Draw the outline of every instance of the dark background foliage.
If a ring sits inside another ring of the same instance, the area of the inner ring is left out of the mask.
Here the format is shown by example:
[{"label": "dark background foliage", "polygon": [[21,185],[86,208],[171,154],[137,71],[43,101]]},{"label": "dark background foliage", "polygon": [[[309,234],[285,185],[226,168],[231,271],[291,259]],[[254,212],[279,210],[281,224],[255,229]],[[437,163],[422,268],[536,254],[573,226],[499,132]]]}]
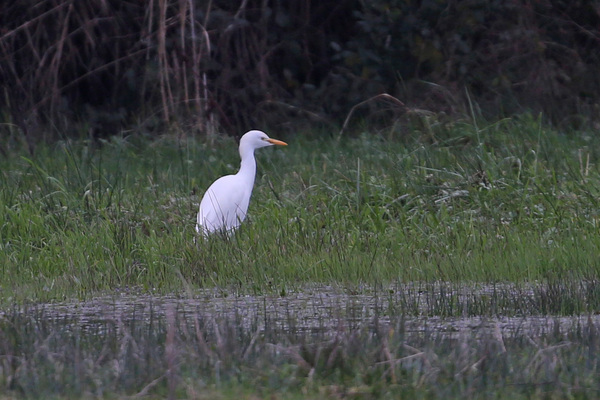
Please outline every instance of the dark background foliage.
[{"label": "dark background foliage", "polygon": [[[3,91],[0,102],[4,131],[24,133],[30,143],[63,135],[81,135],[82,130],[93,136],[105,136],[136,128],[151,135],[164,132],[166,122],[180,124],[193,133],[225,132],[238,135],[251,127],[296,130],[303,126],[339,126],[355,105],[365,102],[355,115],[366,117],[377,115],[388,125],[413,109],[450,115],[469,113],[469,103],[484,116],[499,117],[525,111],[543,112],[554,124],[597,124],[600,111],[600,2],[545,0],[386,1],[334,0],[311,1],[277,0],[214,0],[209,2],[192,0],[17,0],[0,5],[0,75]],[[374,97],[384,92],[405,103],[385,101],[390,97]]]}]

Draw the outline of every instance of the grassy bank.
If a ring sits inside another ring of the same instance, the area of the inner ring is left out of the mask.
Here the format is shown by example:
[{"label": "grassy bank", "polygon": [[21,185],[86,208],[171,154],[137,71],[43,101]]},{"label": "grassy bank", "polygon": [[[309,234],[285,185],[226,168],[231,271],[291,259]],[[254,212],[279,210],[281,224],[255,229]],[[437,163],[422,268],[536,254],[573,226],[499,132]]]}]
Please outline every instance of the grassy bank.
[{"label": "grassy bank", "polygon": [[150,142],[136,136],[116,137],[97,143],[66,141],[38,147],[33,157],[16,147],[0,163],[0,283],[4,301],[41,300],[84,297],[120,286],[165,293],[206,286],[232,287],[245,292],[284,291],[308,283],[334,283],[350,287],[371,284],[417,281],[484,282],[580,281],[598,279],[600,261],[598,157],[600,146],[587,132],[558,132],[525,115],[493,123],[457,123],[399,138],[383,138],[368,132],[356,138],[336,138],[298,132],[284,149],[264,149],[258,152],[259,171],[247,222],[229,241],[218,237],[198,244],[193,243],[195,212],[204,189],[218,176],[236,171],[239,162],[235,141],[221,138],[212,143],[170,136]]}]

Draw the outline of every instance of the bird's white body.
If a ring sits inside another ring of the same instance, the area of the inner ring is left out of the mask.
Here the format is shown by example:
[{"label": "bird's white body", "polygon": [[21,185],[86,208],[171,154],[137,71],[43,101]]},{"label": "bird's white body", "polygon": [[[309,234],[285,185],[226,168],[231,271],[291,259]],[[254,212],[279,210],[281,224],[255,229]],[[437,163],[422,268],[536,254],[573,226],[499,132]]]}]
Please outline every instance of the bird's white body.
[{"label": "bird's white body", "polygon": [[200,205],[197,220],[196,231],[205,236],[215,232],[229,233],[236,229],[246,217],[247,211],[252,193],[256,172],[256,162],[254,156],[254,150],[258,148],[275,145],[287,145],[284,142],[269,138],[263,131],[251,130],[242,136],[239,147],[239,152],[241,159],[241,165],[237,174],[220,177],[206,191]]}]

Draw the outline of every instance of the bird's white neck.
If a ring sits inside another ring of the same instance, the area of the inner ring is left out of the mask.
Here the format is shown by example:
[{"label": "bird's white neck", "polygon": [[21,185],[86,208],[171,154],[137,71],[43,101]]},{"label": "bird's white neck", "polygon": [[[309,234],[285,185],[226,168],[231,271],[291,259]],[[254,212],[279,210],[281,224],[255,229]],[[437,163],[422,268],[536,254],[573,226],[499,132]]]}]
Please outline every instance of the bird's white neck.
[{"label": "bird's white neck", "polygon": [[256,171],[256,161],[254,155],[254,149],[248,149],[240,148],[241,165],[237,175],[246,177],[244,181],[252,188],[255,179]]}]

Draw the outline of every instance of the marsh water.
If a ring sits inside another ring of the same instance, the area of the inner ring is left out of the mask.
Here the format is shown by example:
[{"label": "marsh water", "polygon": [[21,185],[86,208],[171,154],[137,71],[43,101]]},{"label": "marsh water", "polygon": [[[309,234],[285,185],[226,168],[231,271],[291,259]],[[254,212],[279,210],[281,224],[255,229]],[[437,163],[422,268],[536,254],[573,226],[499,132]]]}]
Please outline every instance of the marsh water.
[{"label": "marsh water", "polygon": [[[559,300],[556,288],[532,285],[523,286],[505,285],[462,285],[443,283],[428,284],[405,284],[382,288],[362,287],[352,289],[327,286],[312,286],[285,293],[253,294],[240,294],[233,290],[224,291],[219,289],[199,290],[184,296],[143,294],[125,290],[118,291],[88,300],[36,305],[28,309],[34,310],[37,317],[56,321],[62,319],[68,324],[76,324],[80,329],[94,331],[98,326],[111,322],[162,320],[169,313],[176,315],[178,319],[192,324],[200,318],[206,324],[227,322],[247,331],[258,332],[265,331],[282,333],[332,335],[336,332],[379,328],[395,324],[401,319],[403,329],[410,334],[435,333],[454,338],[466,332],[497,335],[508,337],[525,333],[534,336],[552,331],[556,333],[571,331],[582,323],[600,326],[600,315],[594,312],[575,312],[578,302],[586,303],[585,296],[579,295],[578,300]],[[582,291],[591,289],[582,287]]]},{"label": "marsh water", "polygon": [[395,391],[395,398],[412,398],[413,390],[423,390],[438,398],[466,398],[465,393],[482,393],[482,398],[493,398],[492,394],[505,393],[507,387],[522,398],[541,398],[551,392],[561,399],[580,392],[582,398],[597,398],[600,361],[600,317],[595,310],[600,291],[596,282],[514,285],[469,285],[439,282],[400,284],[384,287],[358,287],[306,286],[296,290],[274,290],[268,293],[240,293],[235,288],[199,290],[182,295],[158,295],[123,289],[84,301],[20,305],[0,311],[0,391],[11,391],[20,397],[41,398],[67,398],[115,396],[138,397],[153,394],[159,398],[200,398],[197,394],[207,390],[219,391],[225,385],[239,385],[261,393],[279,393],[282,388],[303,393],[312,390],[324,399],[322,390],[334,388],[331,398],[343,398],[347,390],[375,399],[380,392]]}]

